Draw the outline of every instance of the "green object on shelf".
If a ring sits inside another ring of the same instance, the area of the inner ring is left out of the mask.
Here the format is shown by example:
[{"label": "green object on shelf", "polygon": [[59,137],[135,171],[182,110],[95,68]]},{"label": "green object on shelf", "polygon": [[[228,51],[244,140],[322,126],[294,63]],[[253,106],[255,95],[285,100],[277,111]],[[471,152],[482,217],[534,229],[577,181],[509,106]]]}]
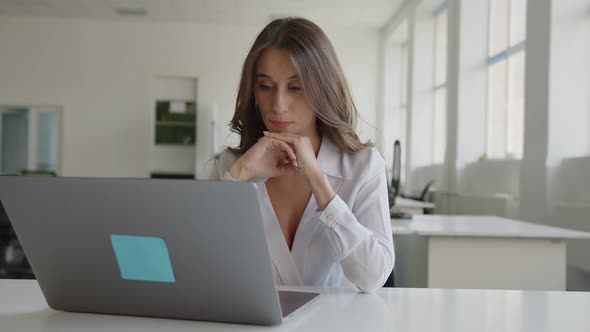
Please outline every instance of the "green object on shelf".
[{"label": "green object on shelf", "polygon": [[57,176],[56,172],[49,170],[22,170],[21,173],[22,176]]},{"label": "green object on shelf", "polygon": [[171,111],[171,105],[172,101],[156,101],[155,145],[194,145],[196,142],[196,109],[195,102],[185,101],[185,109],[183,112]]}]

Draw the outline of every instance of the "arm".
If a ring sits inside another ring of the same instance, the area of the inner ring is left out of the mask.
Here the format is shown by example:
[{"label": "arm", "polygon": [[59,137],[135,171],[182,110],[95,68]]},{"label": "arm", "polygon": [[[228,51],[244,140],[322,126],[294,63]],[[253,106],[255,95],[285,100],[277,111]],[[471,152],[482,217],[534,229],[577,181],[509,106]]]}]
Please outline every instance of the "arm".
[{"label": "arm", "polygon": [[312,175],[308,181],[312,190],[315,199],[317,203],[318,209],[319,211],[323,211],[326,207],[333,199],[336,195],[333,189],[328,181],[326,174],[320,170],[316,174]]},{"label": "arm", "polygon": [[295,154],[290,146],[284,142],[273,138],[263,137],[242,156],[237,156],[226,150],[215,159],[214,170],[208,179],[213,180],[229,180],[245,182],[250,182],[258,178],[265,178],[293,174],[296,168],[291,164],[295,158]]},{"label": "arm", "polygon": [[393,268],[395,260],[386,184],[385,168],[366,180],[361,186],[356,198],[354,206],[350,207],[336,194],[323,211],[318,212],[321,222],[331,230],[327,234],[329,243],[333,254],[341,263],[345,276],[362,291],[368,293],[373,292],[383,285],[391,272]]},{"label": "arm", "polygon": [[234,164],[236,157],[230,152],[226,150],[221,153],[217,155],[212,159],[214,163],[210,174],[208,179],[212,181],[236,181],[237,179],[232,177],[228,170],[228,167],[232,167],[230,165]]}]

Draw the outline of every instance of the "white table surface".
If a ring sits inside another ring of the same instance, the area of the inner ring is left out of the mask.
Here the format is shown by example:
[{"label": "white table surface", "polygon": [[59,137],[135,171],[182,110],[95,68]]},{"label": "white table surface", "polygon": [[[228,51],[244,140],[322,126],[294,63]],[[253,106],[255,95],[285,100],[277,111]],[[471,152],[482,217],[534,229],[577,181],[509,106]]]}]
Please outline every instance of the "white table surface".
[{"label": "white table surface", "polygon": [[577,231],[561,228],[547,226],[526,222],[492,216],[463,216],[441,215],[415,215],[412,219],[408,220],[400,219],[392,219],[393,230],[394,234],[410,234],[414,233],[423,236],[460,236],[483,237],[529,238],[560,239],[590,239],[590,233]]},{"label": "white table surface", "polygon": [[[322,294],[318,300],[280,326],[268,327],[148,318],[59,312],[48,308],[37,283],[33,281],[0,280],[0,330],[13,332],[94,331],[334,331],[340,332],[353,331],[397,331],[401,332],[424,331],[435,332],[439,331],[468,332],[478,331],[569,332],[590,332],[590,293],[487,290],[419,289],[382,289],[374,294],[363,294],[332,290],[320,290]],[[292,290],[318,290],[308,287],[288,287]]]},{"label": "white table surface", "polygon": [[431,209],[435,208],[435,204],[430,202],[425,202],[412,199],[409,199],[401,197],[396,197],[395,200],[394,208],[401,208],[399,209],[408,208],[415,208],[422,209],[427,208]]}]

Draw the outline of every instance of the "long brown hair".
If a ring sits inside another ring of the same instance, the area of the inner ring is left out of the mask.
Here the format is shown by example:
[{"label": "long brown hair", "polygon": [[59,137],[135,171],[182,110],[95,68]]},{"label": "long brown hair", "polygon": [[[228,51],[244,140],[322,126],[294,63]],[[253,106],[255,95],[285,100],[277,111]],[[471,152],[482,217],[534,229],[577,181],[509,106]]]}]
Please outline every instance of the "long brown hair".
[{"label": "long brown hair", "polygon": [[258,35],[244,62],[236,103],[235,113],[230,123],[230,129],[241,136],[240,146],[229,150],[239,155],[243,154],[256,143],[266,129],[265,125],[259,113],[256,109],[253,90],[255,79],[256,64],[259,56],[265,48],[276,47],[287,51],[295,68],[306,98],[317,116],[317,125],[319,132],[329,137],[343,150],[351,152],[374,146],[371,142],[362,143],[354,130],[358,116],[358,112],[351,96],[349,87],[333,47],[325,34],[320,27],[308,20],[301,18],[285,18],[273,20]]}]

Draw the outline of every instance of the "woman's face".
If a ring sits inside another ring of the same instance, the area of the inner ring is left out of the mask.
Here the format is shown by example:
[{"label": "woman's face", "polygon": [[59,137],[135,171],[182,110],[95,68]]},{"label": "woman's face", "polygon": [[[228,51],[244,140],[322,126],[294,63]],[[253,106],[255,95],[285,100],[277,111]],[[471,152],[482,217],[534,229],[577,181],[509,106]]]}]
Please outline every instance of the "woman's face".
[{"label": "woman's face", "polygon": [[285,50],[277,48],[267,48],[260,54],[255,70],[255,80],[254,89],[255,99],[266,127],[271,132],[276,132],[300,135],[311,137],[317,135],[316,122],[316,116],[306,99],[301,83],[297,78],[297,73],[290,59],[289,55]]}]

